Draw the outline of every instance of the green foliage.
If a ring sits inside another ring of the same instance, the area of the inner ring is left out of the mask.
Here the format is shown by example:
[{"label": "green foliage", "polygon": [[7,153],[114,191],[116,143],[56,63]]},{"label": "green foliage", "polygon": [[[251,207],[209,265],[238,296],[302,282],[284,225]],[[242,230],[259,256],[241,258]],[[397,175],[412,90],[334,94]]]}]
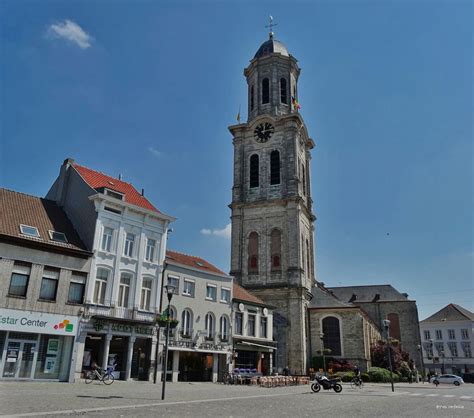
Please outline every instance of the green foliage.
[{"label": "green foliage", "polygon": [[[368,374],[371,382],[381,382],[386,383],[390,382],[390,370],[383,368],[376,367],[372,367],[368,370]],[[398,383],[399,379],[399,378],[398,374],[394,373],[393,374],[393,381]]]},{"label": "green foliage", "polygon": [[370,382],[370,378],[369,374],[364,372],[365,373],[361,373],[361,378],[363,382]]}]

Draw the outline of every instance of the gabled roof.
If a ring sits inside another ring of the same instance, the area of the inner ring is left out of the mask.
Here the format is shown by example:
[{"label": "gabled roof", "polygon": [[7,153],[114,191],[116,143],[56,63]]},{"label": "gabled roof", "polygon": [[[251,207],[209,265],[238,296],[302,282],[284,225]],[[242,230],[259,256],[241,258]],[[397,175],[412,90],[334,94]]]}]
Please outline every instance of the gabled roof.
[{"label": "gabled roof", "polygon": [[203,259],[199,257],[188,255],[174,251],[168,250],[166,252],[166,261],[170,263],[175,263],[180,264],[191,267],[195,269],[218,274],[228,276],[228,275],[210,263]]},{"label": "gabled roof", "polygon": [[141,194],[136,190],[132,184],[123,181],[83,166],[81,166],[76,163],[72,163],[73,167],[90,187],[96,190],[103,188],[106,188],[123,194],[125,202],[157,213],[161,212],[156,208]]},{"label": "gabled roof", "polygon": [[252,294],[245,289],[239,285],[234,281],[233,286],[233,299],[254,304],[270,306],[267,304],[262,300],[256,296]]},{"label": "gabled roof", "polygon": [[[17,242],[33,243],[71,250],[88,251],[85,247],[65,213],[54,201],[0,188],[0,234],[7,238],[9,237]],[[26,225],[37,228],[39,233],[39,238],[23,235],[20,230],[20,225]],[[52,240],[48,231],[62,232],[66,235],[67,243]]]},{"label": "gabled roof", "polygon": [[420,321],[421,323],[430,322],[453,321],[465,321],[467,320],[474,321],[474,314],[468,310],[458,305],[451,303],[434,314],[422,321]]},{"label": "gabled roof", "polygon": [[399,293],[395,288],[388,284],[384,285],[349,286],[341,287],[326,287],[331,292],[340,300],[345,302],[360,303],[364,302],[403,301],[408,301],[408,295]]},{"label": "gabled roof", "polygon": [[308,307],[311,308],[327,308],[329,307],[334,308],[338,308],[357,307],[350,303],[344,302],[340,300],[333,294],[329,291],[322,285],[317,284],[310,290],[313,296]]}]

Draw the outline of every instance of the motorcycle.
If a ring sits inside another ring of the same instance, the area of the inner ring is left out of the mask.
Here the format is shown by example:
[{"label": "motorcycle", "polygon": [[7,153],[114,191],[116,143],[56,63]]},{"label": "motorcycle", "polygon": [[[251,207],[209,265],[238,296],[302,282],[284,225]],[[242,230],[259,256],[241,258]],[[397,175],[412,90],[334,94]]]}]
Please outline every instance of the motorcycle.
[{"label": "motorcycle", "polygon": [[342,386],[337,380],[333,380],[329,379],[325,376],[315,376],[315,378],[311,383],[311,390],[316,393],[320,391],[321,387],[325,390],[328,390],[333,389],[336,393],[340,393],[342,390]]}]

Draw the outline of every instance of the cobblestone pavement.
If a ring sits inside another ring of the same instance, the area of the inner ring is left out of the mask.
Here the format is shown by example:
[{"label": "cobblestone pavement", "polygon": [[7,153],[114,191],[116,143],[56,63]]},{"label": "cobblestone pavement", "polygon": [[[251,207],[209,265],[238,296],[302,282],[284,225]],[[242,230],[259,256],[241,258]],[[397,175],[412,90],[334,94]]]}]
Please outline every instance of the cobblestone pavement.
[{"label": "cobblestone pavement", "polygon": [[394,394],[388,384],[368,384],[362,389],[352,389],[347,385],[343,385],[343,390],[339,395],[332,391],[313,393],[308,385],[271,388],[264,388],[248,386],[230,386],[208,383],[175,383],[166,385],[166,400],[161,401],[161,385],[137,382],[115,382],[111,387],[95,382],[90,385],[79,382],[74,384],[35,382],[1,382],[0,387],[0,414],[8,416],[64,416],[85,415],[89,416],[178,417],[310,417],[317,415],[331,417],[375,417],[384,416],[391,417],[474,416],[474,385],[466,384],[459,387],[441,385],[437,388],[429,384],[396,385]]}]

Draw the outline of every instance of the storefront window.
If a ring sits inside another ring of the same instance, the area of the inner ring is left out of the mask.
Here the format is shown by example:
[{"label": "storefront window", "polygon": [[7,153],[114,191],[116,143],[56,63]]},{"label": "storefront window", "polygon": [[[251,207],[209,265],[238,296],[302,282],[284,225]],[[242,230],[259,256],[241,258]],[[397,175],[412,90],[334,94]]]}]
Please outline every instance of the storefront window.
[{"label": "storefront window", "polygon": [[34,379],[59,379],[63,380],[67,378],[68,369],[71,357],[72,341],[73,337],[67,337],[55,335],[41,335],[39,346]]}]

